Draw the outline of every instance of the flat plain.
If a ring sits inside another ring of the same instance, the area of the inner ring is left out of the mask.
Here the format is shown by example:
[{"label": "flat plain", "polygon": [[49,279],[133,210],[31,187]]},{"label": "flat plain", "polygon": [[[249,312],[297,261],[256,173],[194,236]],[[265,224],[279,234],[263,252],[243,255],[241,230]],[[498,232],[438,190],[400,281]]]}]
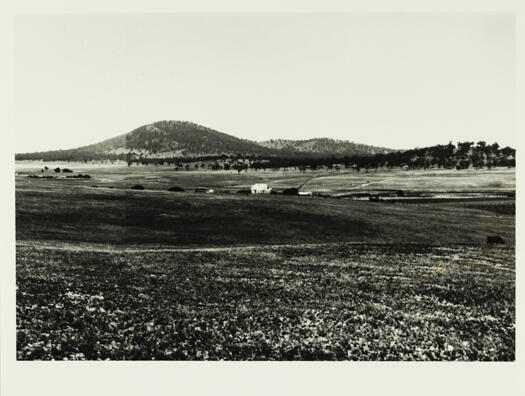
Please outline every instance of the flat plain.
[{"label": "flat plain", "polygon": [[[16,182],[17,291],[17,359],[106,359],[353,360],[514,360],[515,320],[515,226],[515,169],[352,172],[249,171],[240,173],[223,171],[175,172],[167,166],[105,166],[65,165],[79,173],[89,173],[91,179],[39,179],[25,177],[41,169],[18,163]],[[351,193],[379,193],[399,190],[418,196],[441,196],[447,199],[372,202],[347,198]],[[302,190],[322,193],[324,197],[236,194],[256,182],[266,182],[277,190],[301,186]],[[500,235],[506,243],[497,247],[485,244],[487,235]],[[192,192],[198,186],[215,189],[213,194]],[[181,186],[186,192],[167,192],[171,186]],[[146,190],[130,190],[136,183],[144,186]]]}]

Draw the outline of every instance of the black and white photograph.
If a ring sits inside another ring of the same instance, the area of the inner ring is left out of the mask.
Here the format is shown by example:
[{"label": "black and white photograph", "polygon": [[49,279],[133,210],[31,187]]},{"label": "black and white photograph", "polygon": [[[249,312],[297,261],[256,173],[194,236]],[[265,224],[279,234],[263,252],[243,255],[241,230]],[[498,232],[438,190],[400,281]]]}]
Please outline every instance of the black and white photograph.
[{"label": "black and white photograph", "polygon": [[227,12],[109,13],[20,13],[14,19],[14,168],[16,335],[16,362],[57,361],[272,362],[438,362],[516,362],[516,351],[516,16],[511,12]]}]

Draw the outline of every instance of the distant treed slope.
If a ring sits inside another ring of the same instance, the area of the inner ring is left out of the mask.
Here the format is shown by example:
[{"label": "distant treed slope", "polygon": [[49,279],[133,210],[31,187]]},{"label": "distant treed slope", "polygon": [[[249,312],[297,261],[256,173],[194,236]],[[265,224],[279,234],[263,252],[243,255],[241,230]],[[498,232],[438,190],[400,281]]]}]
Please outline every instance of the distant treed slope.
[{"label": "distant treed slope", "polygon": [[327,155],[314,157],[290,157],[272,158],[271,160],[254,162],[251,166],[255,168],[274,168],[294,166],[316,168],[322,166],[326,166],[330,168],[335,164],[339,164],[358,169],[403,167],[407,169],[454,168],[458,169],[493,167],[500,166],[515,167],[516,150],[508,146],[502,148],[496,143],[488,145],[485,141],[480,141],[476,144],[472,142],[458,142],[456,147],[451,141],[446,145],[438,145],[401,151],[392,151],[388,153],[379,153],[371,155],[345,155],[337,157]]},{"label": "distant treed slope", "polygon": [[15,154],[15,160],[33,160],[56,161],[79,161],[102,160],[112,160],[125,159],[125,155],[117,155],[111,152],[125,146],[126,137],[127,133],[113,138],[108,139],[98,143],[81,147],[80,148],[61,150],[56,150],[40,152]]},{"label": "distant treed slope", "polygon": [[308,153],[322,155],[373,155],[379,153],[388,153],[396,150],[356,143],[344,140],[338,140],[327,138],[313,138],[315,139],[301,140],[296,140],[276,139],[260,142],[259,144],[265,147],[282,150],[288,152]]},{"label": "distant treed slope", "polygon": [[160,121],[155,123],[143,126],[136,129],[126,135],[126,148],[132,150],[145,150],[151,153],[167,153],[176,151],[180,151],[183,156],[218,154],[240,154],[265,155],[272,154],[273,150],[259,145],[251,141],[238,138],[191,122],[175,121]]},{"label": "distant treed slope", "polygon": [[126,143],[126,136],[129,134],[123,134],[116,137],[108,139],[98,143],[82,147],[77,150],[83,150],[91,152],[106,152],[124,147],[125,147]]}]

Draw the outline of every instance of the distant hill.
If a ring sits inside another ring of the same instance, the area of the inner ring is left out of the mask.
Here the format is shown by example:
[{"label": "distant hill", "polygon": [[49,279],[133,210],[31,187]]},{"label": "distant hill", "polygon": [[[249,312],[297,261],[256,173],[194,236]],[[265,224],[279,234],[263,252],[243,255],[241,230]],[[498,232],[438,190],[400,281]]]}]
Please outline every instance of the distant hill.
[{"label": "distant hill", "polygon": [[171,121],[162,121],[140,127],[132,131],[126,135],[126,148],[133,151],[145,151],[151,154],[158,154],[162,153],[175,154],[182,156],[191,156],[217,154],[239,154],[266,155],[271,154],[274,150],[261,146],[254,142],[238,138],[191,122]]},{"label": "distant hill", "polygon": [[99,160],[126,160],[130,158],[184,158],[227,155],[276,158],[295,157],[357,155],[372,155],[378,153],[385,153],[394,151],[388,149],[339,140],[324,138],[296,141],[279,139],[259,143],[245,139],[241,139],[192,122],[182,121],[161,121],[142,126],[128,133],[94,144],[73,149],[31,153],[16,154],[14,159],[21,160],[74,161]]},{"label": "distant hill", "polygon": [[329,138],[315,138],[306,140],[296,140],[276,139],[260,142],[259,144],[265,147],[289,152],[314,154],[322,156],[329,155],[374,155],[380,153],[384,154],[395,151],[391,149],[356,143],[345,140],[337,140]]}]

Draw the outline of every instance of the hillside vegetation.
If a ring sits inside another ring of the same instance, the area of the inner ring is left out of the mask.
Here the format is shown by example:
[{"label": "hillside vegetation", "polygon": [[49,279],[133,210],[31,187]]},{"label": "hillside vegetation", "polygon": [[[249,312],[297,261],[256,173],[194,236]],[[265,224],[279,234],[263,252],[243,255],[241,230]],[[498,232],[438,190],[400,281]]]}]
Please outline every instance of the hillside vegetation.
[{"label": "hillside vegetation", "polygon": [[135,151],[140,151],[144,150],[153,154],[166,152],[181,151],[181,155],[193,155],[226,154],[236,153],[241,154],[271,154],[272,150],[261,146],[253,142],[235,137],[191,122],[169,121],[161,121],[153,124],[143,126],[136,129],[126,135],[126,148]]},{"label": "hillside vegetation", "polygon": [[339,140],[327,138],[313,138],[315,139],[300,140],[274,139],[258,143],[265,147],[281,150],[285,152],[309,154],[314,154],[319,156],[328,155],[373,155],[379,153],[387,153],[395,151],[387,148],[355,143],[345,140]]},{"label": "hillside vegetation", "polygon": [[263,168],[296,167],[314,169],[321,167],[334,168],[338,171],[341,167],[352,168],[358,171],[364,168],[366,170],[371,169],[401,167],[408,169],[420,169],[443,168],[449,169],[486,168],[490,169],[497,166],[515,167],[515,156],[516,150],[510,147],[501,148],[497,142],[490,145],[483,141],[476,143],[468,142],[459,142],[455,146],[451,141],[446,145],[438,145],[401,151],[394,151],[386,153],[380,153],[373,155],[352,155],[338,156],[334,155],[314,158],[310,157],[302,157],[274,158],[263,161],[255,161],[251,166],[256,169]]}]

